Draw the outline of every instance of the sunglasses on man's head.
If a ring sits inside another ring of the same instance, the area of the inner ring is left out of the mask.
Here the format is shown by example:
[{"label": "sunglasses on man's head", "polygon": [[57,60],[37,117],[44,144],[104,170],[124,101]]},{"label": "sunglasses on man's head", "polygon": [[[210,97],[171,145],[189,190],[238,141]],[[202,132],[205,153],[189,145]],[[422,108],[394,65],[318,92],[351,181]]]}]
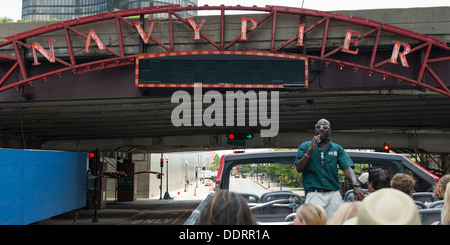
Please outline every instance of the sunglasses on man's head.
[{"label": "sunglasses on man's head", "polygon": [[328,130],[330,127],[327,125],[315,125],[315,129],[318,130],[325,129],[323,130]]}]

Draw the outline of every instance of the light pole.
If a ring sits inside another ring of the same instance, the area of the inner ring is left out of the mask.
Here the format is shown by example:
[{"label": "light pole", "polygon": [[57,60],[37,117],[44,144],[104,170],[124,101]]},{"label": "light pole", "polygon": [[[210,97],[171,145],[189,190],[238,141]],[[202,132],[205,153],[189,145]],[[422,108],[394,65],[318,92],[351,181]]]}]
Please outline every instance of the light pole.
[{"label": "light pole", "polygon": [[169,180],[168,171],[168,163],[169,159],[167,156],[165,160],[166,160],[166,191],[164,195],[164,199],[171,199],[170,195],[168,191],[168,178]]},{"label": "light pole", "polygon": [[187,170],[188,162],[186,159],[185,164],[185,187],[184,192],[187,192]]},{"label": "light pole", "polygon": [[160,181],[160,187],[159,185],[160,191],[160,196],[159,200],[162,200],[162,180],[163,168],[164,162],[163,153],[161,153],[160,164],[160,179],[159,177]]},{"label": "light pole", "polygon": [[198,187],[198,171],[200,159],[199,158],[199,154],[197,151],[197,166],[195,171],[196,187],[197,189]]}]

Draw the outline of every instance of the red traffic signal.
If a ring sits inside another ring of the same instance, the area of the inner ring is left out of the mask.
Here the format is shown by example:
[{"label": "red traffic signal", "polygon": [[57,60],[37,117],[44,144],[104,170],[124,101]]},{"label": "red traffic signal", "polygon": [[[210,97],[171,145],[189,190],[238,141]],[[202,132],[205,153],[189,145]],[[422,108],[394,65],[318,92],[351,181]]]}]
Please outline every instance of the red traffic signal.
[{"label": "red traffic signal", "polygon": [[161,174],[158,174],[156,175],[157,179],[161,179]]},{"label": "red traffic signal", "polygon": [[95,156],[96,155],[92,152],[91,152],[88,154],[89,158],[94,158]]},{"label": "red traffic signal", "polygon": [[385,143],[383,147],[383,149],[385,152],[389,152],[390,148],[389,144],[387,144]]},{"label": "red traffic signal", "polygon": [[254,138],[254,137],[253,133],[230,133],[225,136],[230,140],[250,140]]}]

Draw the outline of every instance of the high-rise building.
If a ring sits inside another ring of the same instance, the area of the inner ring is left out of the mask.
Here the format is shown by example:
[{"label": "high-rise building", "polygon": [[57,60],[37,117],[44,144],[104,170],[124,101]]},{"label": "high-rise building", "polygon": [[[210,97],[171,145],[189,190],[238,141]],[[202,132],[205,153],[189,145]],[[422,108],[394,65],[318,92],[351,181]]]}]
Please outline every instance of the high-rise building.
[{"label": "high-rise building", "polygon": [[[22,11],[22,20],[36,20],[41,21],[53,19],[62,20],[66,20],[93,15],[103,13],[110,12],[116,10],[121,10],[144,7],[158,6],[172,4],[178,4],[181,6],[189,6],[187,5],[197,6],[197,0],[160,0],[156,1],[152,0],[23,0]],[[187,17],[196,15],[196,11],[185,11],[180,14],[184,17]],[[156,16],[152,16],[152,18],[165,17],[167,18],[167,14],[165,13]]]}]

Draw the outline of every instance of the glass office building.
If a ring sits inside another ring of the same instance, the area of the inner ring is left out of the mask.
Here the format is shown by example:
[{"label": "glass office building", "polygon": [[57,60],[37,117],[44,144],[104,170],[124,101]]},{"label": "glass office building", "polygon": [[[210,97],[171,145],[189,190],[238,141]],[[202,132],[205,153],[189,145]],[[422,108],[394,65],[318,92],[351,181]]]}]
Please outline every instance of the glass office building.
[{"label": "glass office building", "polygon": [[[181,6],[189,6],[187,5],[197,6],[197,0],[162,0],[158,1],[148,0],[23,0],[22,11],[22,20],[32,20],[45,21],[53,19],[62,20],[66,20],[114,11],[115,10],[120,10],[144,7],[158,6],[172,4],[178,4]],[[197,11],[185,11],[180,14],[184,17],[195,16]],[[151,17],[154,18],[167,18],[167,14],[163,13]]]}]

